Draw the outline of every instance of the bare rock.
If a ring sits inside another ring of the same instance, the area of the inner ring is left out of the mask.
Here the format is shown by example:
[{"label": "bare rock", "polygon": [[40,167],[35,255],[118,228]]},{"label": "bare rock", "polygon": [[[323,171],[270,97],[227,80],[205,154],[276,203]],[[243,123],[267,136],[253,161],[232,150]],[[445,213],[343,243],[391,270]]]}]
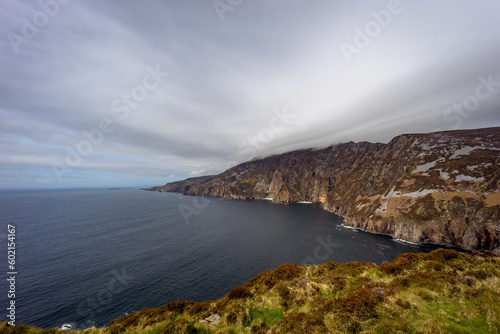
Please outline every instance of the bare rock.
[{"label": "bare rock", "polygon": [[220,324],[220,316],[217,314],[213,314],[208,317],[204,319],[200,320],[200,323],[207,323],[212,325],[216,325],[216,326]]}]

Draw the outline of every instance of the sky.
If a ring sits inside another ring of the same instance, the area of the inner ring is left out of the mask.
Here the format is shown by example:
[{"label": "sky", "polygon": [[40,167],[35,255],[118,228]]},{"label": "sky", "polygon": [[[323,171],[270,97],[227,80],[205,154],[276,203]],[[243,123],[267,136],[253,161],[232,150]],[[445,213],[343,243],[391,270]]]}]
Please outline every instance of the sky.
[{"label": "sky", "polygon": [[0,189],[111,187],[147,187],[195,176],[215,174],[242,162],[296,149],[322,147],[350,141],[388,142],[399,134],[500,126],[500,2],[496,0],[469,1],[461,0],[319,1],[293,0],[156,0],[142,1],[120,0],[95,1],[73,0],[0,0]]}]

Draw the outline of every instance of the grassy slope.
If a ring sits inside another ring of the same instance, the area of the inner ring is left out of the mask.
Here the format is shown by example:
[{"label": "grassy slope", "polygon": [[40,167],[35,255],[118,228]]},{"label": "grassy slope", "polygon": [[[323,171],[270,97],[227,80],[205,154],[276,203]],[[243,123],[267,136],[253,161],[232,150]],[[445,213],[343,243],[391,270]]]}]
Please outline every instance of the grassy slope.
[{"label": "grassy slope", "polygon": [[[222,299],[201,303],[177,301],[155,309],[148,309],[114,320],[107,328],[86,330],[88,334],[124,333],[323,333],[500,333],[500,258],[485,254],[468,255],[451,250],[438,250],[428,254],[402,254],[392,262],[377,266],[373,264],[356,262],[341,264],[329,262],[314,266],[284,264],[272,271],[263,272],[241,287],[234,288]],[[0,333],[55,333],[56,330],[40,330],[35,328],[18,326],[12,327],[0,322]],[[221,315],[221,324],[217,326],[199,323],[199,320],[215,313]]]}]

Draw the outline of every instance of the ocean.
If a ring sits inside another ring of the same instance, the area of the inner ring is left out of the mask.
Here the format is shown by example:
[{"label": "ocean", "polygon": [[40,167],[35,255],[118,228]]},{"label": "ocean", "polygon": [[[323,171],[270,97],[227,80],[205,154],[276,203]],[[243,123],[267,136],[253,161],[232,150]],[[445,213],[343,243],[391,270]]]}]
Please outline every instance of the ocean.
[{"label": "ocean", "polygon": [[[380,263],[394,259],[398,254],[408,252],[428,252],[438,247],[399,242],[389,237],[367,233],[343,227],[341,217],[323,210],[319,205],[307,204],[278,205],[258,200],[235,201],[216,198],[183,196],[179,194],[151,192],[138,189],[87,189],[83,190],[62,190],[0,191],[1,241],[2,280],[0,286],[1,306],[4,311],[8,306],[7,224],[16,226],[16,285],[15,290],[16,324],[27,324],[45,328],[58,327],[65,323],[71,323],[78,328],[83,328],[104,326],[114,319],[145,308],[158,307],[174,300],[206,301],[220,298],[234,287],[243,284],[266,269],[273,269],[284,262],[313,264],[328,261],[344,262],[357,261]],[[6,321],[6,310],[1,321]]]}]

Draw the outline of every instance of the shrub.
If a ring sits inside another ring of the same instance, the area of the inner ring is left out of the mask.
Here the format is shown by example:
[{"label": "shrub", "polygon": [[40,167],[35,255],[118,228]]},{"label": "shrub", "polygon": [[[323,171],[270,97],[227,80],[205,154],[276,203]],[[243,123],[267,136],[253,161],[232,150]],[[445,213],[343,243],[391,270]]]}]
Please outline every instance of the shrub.
[{"label": "shrub", "polygon": [[403,301],[402,299],[398,298],[397,298],[395,302],[396,304],[397,305],[405,309],[411,309],[412,305],[407,301]]},{"label": "shrub", "polygon": [[338,274],[336,273],[331,273],[324,278],[323,277],[322,282],[327,284],[331,286],[336,290],[343,290],[346,284],[346,277]]},{"label": "shrub", "polygon": [[460,253],[452,249],[444,249],[440,248],[431,252],[426,255],[427,260],[446,261],[459,257]]},{"label": "shrub", "polygon": [[406,254],[401,254],[395,258],[392,262],[388,263],[386,262],[382,263],[379,267],[380,270],[389,275],[397,275],[405,271],[405,270],[409,270],[413,268],[418,261],[419,257],[418,255],[411,253],[404,253]]},{"label": "shrub", "polygon": [[435,260],[432,260],[424,262],[422,269],[428,271],[439,271],[443,270],[445,266],[443,262],[440,262]]},{"label": "shrub", "polygon": [[360,262],[351,262],[347,263],[339,264],[334,271],[335,273],[340,274],[347,276],[357,276],[364,272],[365,271],[370,269],[374,267],[376,267],[376,265],[372,263]]},{"label": "shrub", "polygon": [[188,329],[189,326],[191,325],[187,320],[183,319],[179,319],[169,323],[160,333],[161,334],[169,334],[186,333]]},{"label": "shrub", "polygon": [[119,325],[110,325],[112,324],[108,325],[108,330],[110,334],[116,334],[125,333],[126,329]]},{"label": "shrub", "polygon": [[495,258],[496,257],[498,257],[490,251],[488,250],[482,251],[478,251],[474,250],[472,253],[473,255],[485,258],[491,257]]},{"label": "shrub", "polygon": [[0,323],[0,329],[2,334],[20,334],[34,332],[34,328],[24,325],[19,324],[15,326],[8,325],[8,324],[9,323],[5,322],[4,323]]},{"label": "shrub", "polygon": [[158,309],[160,311],[164,311],[171,312],[177,315],[183,313],[187,307],[191,306],[196,303],[189,301],[175,301],[166,304]]},{"label": "shrub", "polygon": [[411,281],[409,277],[398,277],[392,281],[389,286],[394,289],[399,289],[408,287],[411,283]]},{"label": "shrub", "polygon": [[253,325],[251,328],[251,333],[260,334],[266,334],[267,332],[270,328],[265,322],[260,323],[262,324],[257,325]]},{"label": "shrub", "polygon": [[218,334],[237,334],[234,329],[230,328],[225,328],[223,329],[222,329],[216,332]]},{"label": "shrub", "polygon": [[[186,329],[184,333],[189,334],[208,334],[211,332],[202,328],[200,329],[196,328],[193,324],[189,324]],[[180,332],[176,332],[174,333],[178,333]]]},{"label": "shrub", "polygon": [[192,315],[204,313],[208,311],[210,307],[211,301],[206,301],[208,302],[199,303],[201,302],[196,302],[186,307],[185,310],[186,313]]},{"label": "shrub", "polygon": [[376,333],[414,333],[415,331],[407,321],[403,318],[399,316],[399,317],[381,319],[375,324],[374,328]]},{"label": "shrub", "polygon": [[248,288],[242,287],[235,287],[227,294],[227,298],[230,300],[237,299],[242,299],[252,297],[252,293],[250,292]]},{"label": "shrub", "polygon": [[235,324],[237,321],[237,314],[233,312],[231,312],[226,316],[226,320],[227,324]]},{"label": "shrub", "polygon": [[474,270],[470,270],[466,271],[466,275],[469,276],[471,276],[477,279],[483,280],[489,277],[495,276],[495,273],[491,271],[482,269],[472,269]]},{"label": "shrub", "polygon": [[58,329],[54,328],[50,329],[45,329],[41,331],[41,334],[56,334],[58,333]]},{"label": "shrub", "polygon": [[281,298],[281,305],[285,307],[285,309],[287,309],[289,304],[291,304],[292,298],[291,294],[290,289],[286,284],[282,283],[281,283],[276,286],[276,290]]},{"label": "shrub", "polygon": [[293,264],[285,263],[280,265],[273,271],[273,275],[276,279],[281,280],[292,280],[299,277],[301,275],[302,271],[303,270],[301,266],[297,264]]},{"label": "shrub", "polygon": [[279,333],[301,333],[299,334],[308,333],[327,333],[327,329],[325,324],[321,318],[315,315],[303,313],[293,313],[286,316],[280,324],[281,329]]},{"label": "shrub", "polygon": [[481,288],[469,290],[467,295],[466,296],[467,300],[468,299],[476,298],[481,299],[485,297],[485,295],[487,295],[492,291],[489,291],[483,287],[481,287]]},{"label": "shrub", "polygon": [[418,296],[424,300],[428,302],[434,301],[435,300],[435,296],[430,293],[426,290],[418,290],[417,293]]},{"label": "shrub", "polygon": [[139,324],[140,316],[139,312],[136,312],[121,318],[117,319],[116,319],[109,323],[107,327],[109,331],[112,334],[116,334],[124,332],[124,328],[130,328],[135,327]]},{"label": "shrub", "polygon": [[248,327],[251,323],[251,319],[249,315],[248,314],[244,314],[241,319],[241,322],[244,327]]},{"label": "shrub", "polygon": [[273,288],[278,282],[278,280],[274,277],[272,272],[268,270],[265,271],[259,275],[251,279],[247,284],[254,287],[263,286],[267,288]]},{"label": "shrub", "polygon": [[313,299],[312,303],[314,308],[315,308],[320,312],[324,313],[325,312],[329,312],[331,311],[333,307],[333,303],[331,299],[323,296],[315,296]]},{"label": "shrub", "polygon": [[332,261],[328,261],[317,265],[317,269],[319,274],[323,274],[327,272],[331,271],[337,268],[340,265],[337,263]]},{"label": "shrub", "polygon": [[457,279],[453,274],[440,271],[430,271],[426,272],[416,272],[406,277],[409,281],[411,285],[427,288],[431,290],[440,291],[445,283],[453,285],[457,283]]},{"label": "shrub", "polygon": [[[173,318],[178,315],[182,314],[186,308],[193,304],[193,302],[181,301],[176,301],[167,304],[159,308],[150,308],[139,312],[139,318],[134,322],[136,327],[140,318],[143,322],[144,321],[141,325],[143,328],[147,326],[153,325],[162,321]],[[128,324],[125,328],[129,328]]]},{"label": "shrub", "polygon": [[345,326],[346,330],[346,332],[351,334],[359,333],[362,329],[361,324],[357,321],[353,319],[352,320],[347,322]]},{"label": "shrub", "polygon": [[470,286],[471,287],[475,285],[476,281],[477,280],[473,277],[467,276],[457,276],[456,279],[459,283]]},{"label": "shrub", "polygon": [[123,333],[127,329],[137,327],[140,323],[144,327],[169,319],[181,314],[195,303],[191,301],[175,301],[158,308],[151,308],[145,309],[139,312],[136,312],[121,318],[113,320],[108,326],[108,330],[113,334]]},{"label": "shrub", "polygon": [[320,290],[318,286],[314,283],[311,281],[304,278],[299,280],[298,280],[294,286],[293,287],[297,294],[300,294],[306,297],[314,296],[317,295]]},{"label": "shrub", "polygon": [[377,316],[377,313],[375,309],[376,305],[382,301],[383,301],[384,297],[383,295],[374,289],[367,288],[363,288],[356,291],[350,293],[346,296],[341,298],[336,298],[334,304],[338,311],[342,313],[351,314],[355,315],[361,319],[367,319],[372,318]]}]

